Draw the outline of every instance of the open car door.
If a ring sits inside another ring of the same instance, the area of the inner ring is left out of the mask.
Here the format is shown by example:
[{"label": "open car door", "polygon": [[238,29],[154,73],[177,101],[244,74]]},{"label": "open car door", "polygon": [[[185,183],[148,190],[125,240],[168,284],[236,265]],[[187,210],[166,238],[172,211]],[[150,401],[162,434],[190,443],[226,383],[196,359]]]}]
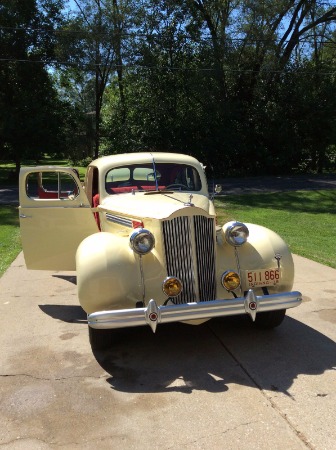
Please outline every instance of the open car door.
[{"label": "open car door", "polygon": [[21,169],[19,186],[20,200],[19,215],[23,250],[26,263],[28,269],[63,270],[75,270],[75,257],[78,246],[84,238],[99,231],[89,201],[77,175],[73,169],[60,167],[44,166],[42,167],[26,167]]}]

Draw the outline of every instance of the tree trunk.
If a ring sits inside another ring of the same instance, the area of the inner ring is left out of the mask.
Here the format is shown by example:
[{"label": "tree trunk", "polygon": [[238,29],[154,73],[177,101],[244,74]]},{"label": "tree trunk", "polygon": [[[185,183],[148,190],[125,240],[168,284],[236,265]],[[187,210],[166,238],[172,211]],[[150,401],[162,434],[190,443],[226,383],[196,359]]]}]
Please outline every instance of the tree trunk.
[{"label": "tree trunk", "polygon": [[100,134],[100,92],[99,71],[99,67],[100,66],[96,65],[95,82],[95,97],[96,95],[95,104],[95,151],[94,156],[96,160],[99,156]]}]

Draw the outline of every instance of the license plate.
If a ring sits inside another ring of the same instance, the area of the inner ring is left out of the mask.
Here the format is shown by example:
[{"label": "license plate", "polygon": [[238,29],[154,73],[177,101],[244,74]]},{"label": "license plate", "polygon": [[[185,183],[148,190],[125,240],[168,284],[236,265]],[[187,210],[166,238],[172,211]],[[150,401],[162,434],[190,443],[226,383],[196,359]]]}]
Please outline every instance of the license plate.
[{"label": "license plate", "polygon": [[260,269],[262,270],[245,271],[246,275],[246,283],[248,288],[260,287],[269,286],[274,286],[280,282],[281,274],[279,269]]}]

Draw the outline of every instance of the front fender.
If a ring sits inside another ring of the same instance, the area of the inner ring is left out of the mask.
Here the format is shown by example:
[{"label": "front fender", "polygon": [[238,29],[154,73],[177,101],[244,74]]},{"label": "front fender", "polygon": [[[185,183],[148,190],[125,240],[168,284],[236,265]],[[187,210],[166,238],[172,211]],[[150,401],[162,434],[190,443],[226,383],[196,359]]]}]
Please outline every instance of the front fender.
[{"label": "front fender", "polygon": [[130,308],[134,307],[136,302],[141,300],[141,278],[139,258],[130,248],[128,244],[128,239],[124,237],[105,232],[101,232],[92,235],[82,241],[77,250],[76,257],[77,283],[79,301],[83,309],[88,313],[101,310],[111,309]]},{"label": "front fender", "polygon": [[232,268],[240,271],[242,280],[242,290],[246,292],[249,288],[245,283],[245,274],[247,271],[264,269],[276,269],[278,266],[278,262],[275,256],[277,255],[281,256],[280,262],[281,276],[281,282],[275,286],[269,287],[269,291],[273,293],[289,291],[292,289],[294,280],[294,267],[292,255],[287,245],[281,237],[273,231],[260,225],[246,223],[249,230],[249,237],[247,242],[240,247],[235,248],[229,245],[225,240],[223,234],[220,238],[218,257],[220,265],[225,264],[225,258],[231,262]]}]

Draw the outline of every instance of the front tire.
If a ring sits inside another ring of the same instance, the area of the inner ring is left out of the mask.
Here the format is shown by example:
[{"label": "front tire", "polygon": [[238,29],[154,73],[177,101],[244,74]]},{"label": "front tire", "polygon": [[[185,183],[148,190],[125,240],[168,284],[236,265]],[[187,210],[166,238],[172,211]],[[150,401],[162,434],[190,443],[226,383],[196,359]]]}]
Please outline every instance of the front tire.
[{"label": "front tire", "polygon": [[257,328],[264,329],[271,329],[276,327],[280,325],[283,321],[285,317],[286,311],[286,309],[280,309],[282,310],[277,310],[258,313],[256,316],[255,322],[254,323]]},{"label": "front tire", "polygon": [[113,331],[109,329],[95,329],[89,326],[88,325],[89,339],[92,350],[103,350],[107,349],[111,347],[113,343]]}]

